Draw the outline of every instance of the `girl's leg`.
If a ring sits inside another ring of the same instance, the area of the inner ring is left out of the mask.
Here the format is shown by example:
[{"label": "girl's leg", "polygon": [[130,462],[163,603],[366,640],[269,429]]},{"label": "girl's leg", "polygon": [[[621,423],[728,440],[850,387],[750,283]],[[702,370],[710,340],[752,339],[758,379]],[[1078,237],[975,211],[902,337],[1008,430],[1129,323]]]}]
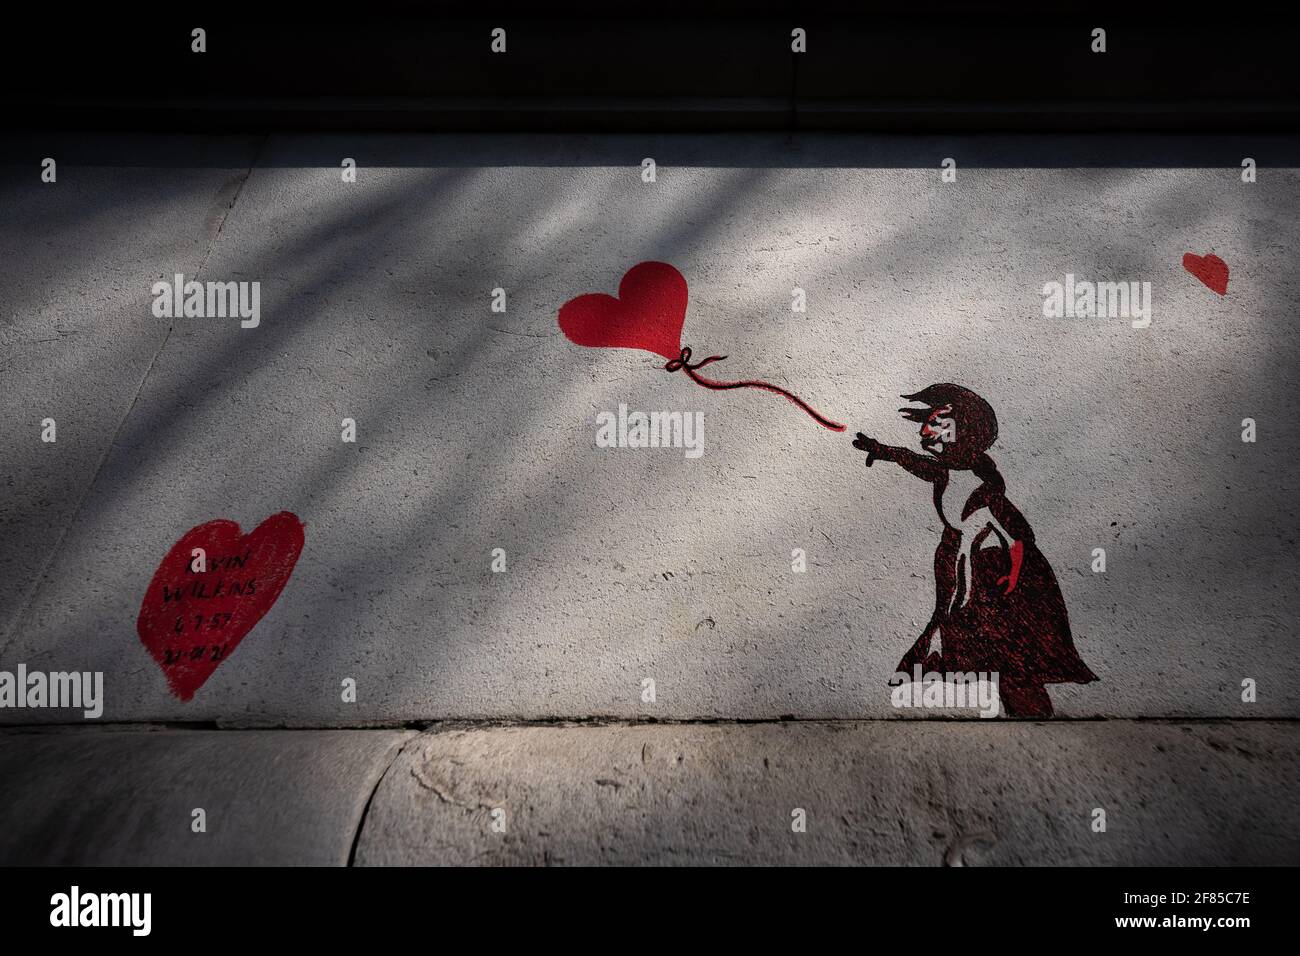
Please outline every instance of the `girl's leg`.
[{"label": "girl's leg", "polygon": [[1049,696],[1043,684],[1027,684],[1002,678],[999,682],[999,694],[1003,708],[1007,715],[1013,717],[1048,718],[1053,716],[1054,710]]}]

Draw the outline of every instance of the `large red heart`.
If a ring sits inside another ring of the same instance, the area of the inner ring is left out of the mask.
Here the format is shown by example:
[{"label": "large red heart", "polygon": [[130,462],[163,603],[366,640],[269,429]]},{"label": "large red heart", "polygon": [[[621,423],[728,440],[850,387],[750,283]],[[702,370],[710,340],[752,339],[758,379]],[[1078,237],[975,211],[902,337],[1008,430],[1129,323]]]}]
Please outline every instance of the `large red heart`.
[{"label": "large red heart", "polygon": [[1185,269],[1213,291],[1222,296],[1226,294],[1229,276],[1229,269],[1226,263],[1220,258],[1213,254],[1198,256],[1188,252],[1183,258],[1183,265]]},{"label": "large red heart", "polygon": [[679,358],[681,333],[686,313],[688,296],[687,284],[680,272],[667,263],[648,261],[629,269],[619,284],[618,297],[598,293],[581,295],[564,304],[559,311],[559,326],[569,340],[581,346],[635,348],[657,353],[670,360]]},{"label": "large red heart", "polygon": [[[173,695],[188,702],[272,606],[285,587],[304,545],[304,526],[294,513],[284,512],[271,516],[246,536],[235,521],[214,520],[192,528],[170,550],[156,570],[144,598],[137,624],[139,638],[163,671]],[[205,550],[206,571],[193,571],[196,547]]]}]

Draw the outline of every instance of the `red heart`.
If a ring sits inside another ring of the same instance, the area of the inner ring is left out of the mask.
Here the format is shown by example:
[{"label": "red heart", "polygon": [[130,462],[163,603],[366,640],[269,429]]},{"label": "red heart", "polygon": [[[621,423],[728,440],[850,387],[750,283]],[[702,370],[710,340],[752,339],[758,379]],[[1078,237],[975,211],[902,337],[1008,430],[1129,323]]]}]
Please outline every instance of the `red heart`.
[{"label": "red heart", "polygon": [[1226,294],[1229,276],[1229,269],[1226,263],[1220,258],[1213,254],[1209,254],[1203,257],[1188,253],[1183,256],[1183,265],[1185,269],[1213,291],[1222,296]]},{"label": "red heart", "polygon": [[688,293],[686,281],[677,269],[667,263],[648,261],[632,267],[621,279],[618,298],[600,293],[582,295],[564,304],[559,311],[559,326],[569,340],[581,346],[635,348],[654,352],[670,360],[679,358],[681,333],[687,307]]},{"label": "red heart", "polygon": [[[289,579],[304,544],[303,524],[293,513],[282,512],[266,519],[253,532],[242,536],[237,522],[217,519],[192,528],[170,550],[156,570],[143,601],[136,627],[141,641],[163,671],[173,695],[188,702],[275,602]],[[199,547],[205,551],[206,571],[192,571],[192,550]]]}]

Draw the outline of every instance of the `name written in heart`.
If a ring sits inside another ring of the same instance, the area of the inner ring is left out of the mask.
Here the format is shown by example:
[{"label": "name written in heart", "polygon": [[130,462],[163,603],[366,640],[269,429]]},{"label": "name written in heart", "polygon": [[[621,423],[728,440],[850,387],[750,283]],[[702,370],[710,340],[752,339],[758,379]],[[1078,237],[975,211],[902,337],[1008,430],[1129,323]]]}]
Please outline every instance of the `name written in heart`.
[{"label": "name written in heart", "polygon": [[[163,605],[179,609],[175,606],[186,600],[207,601],[256,595],[258,578],[230,579],[218,575],[214,580],[198,580],[177,586],[160,585]],[[233,616],[230,612],[215,611],[210,613],[187,614],[183,612],[176,617],[171,630],[174,635],[197,634],[222,630],[230,624]],[[207,656],[211,662],[221,661],[228,648],[228,642],[218,645],[194,645],[182,648],[164,647],[163,666],[175,665],[185,661],[201,661]],[[216,570],[223,568],[243,568],[251,552],[245,552],[243,556],[213,557],[208,559],[209,569],[202,573],[189,568],[191,574],[209,576]]]},{"label": "name written in heart", "polygon": [[170,587],[165,584],[161,585],[161,591],[164,604],[189,598],[198,600],[219,598],[225,596],[237,596],[252,595],[256,593],[257,579],[254,577],[241,580],[237,579],[230,580],[219,576],[214,582],[206,581],[195,581],[175,587]]}]

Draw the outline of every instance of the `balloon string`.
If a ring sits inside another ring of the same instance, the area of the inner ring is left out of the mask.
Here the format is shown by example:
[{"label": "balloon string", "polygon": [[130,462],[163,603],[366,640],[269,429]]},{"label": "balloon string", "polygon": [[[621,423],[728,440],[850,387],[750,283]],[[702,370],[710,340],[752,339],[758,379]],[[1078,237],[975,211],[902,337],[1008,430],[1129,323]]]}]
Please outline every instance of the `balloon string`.
[{"label": "balloon string", "polygon": [[727,356],[710,356],[691,365],[692,350],[688,347],[683,347],[678,358],[670,360],[663,368],[670,373],[682,370],[697,384],[713,390],[727,390],[739,388],[756,388],[779,394],[799,407],[822,426],[833,431],[840,432],[845,430],[845,425],[832,421],[819,413],[805,402],[790,392],[769,383],[757,380],[730,382],[720,382],[698,375],[696,370],[714,362],[723,360]]}]

